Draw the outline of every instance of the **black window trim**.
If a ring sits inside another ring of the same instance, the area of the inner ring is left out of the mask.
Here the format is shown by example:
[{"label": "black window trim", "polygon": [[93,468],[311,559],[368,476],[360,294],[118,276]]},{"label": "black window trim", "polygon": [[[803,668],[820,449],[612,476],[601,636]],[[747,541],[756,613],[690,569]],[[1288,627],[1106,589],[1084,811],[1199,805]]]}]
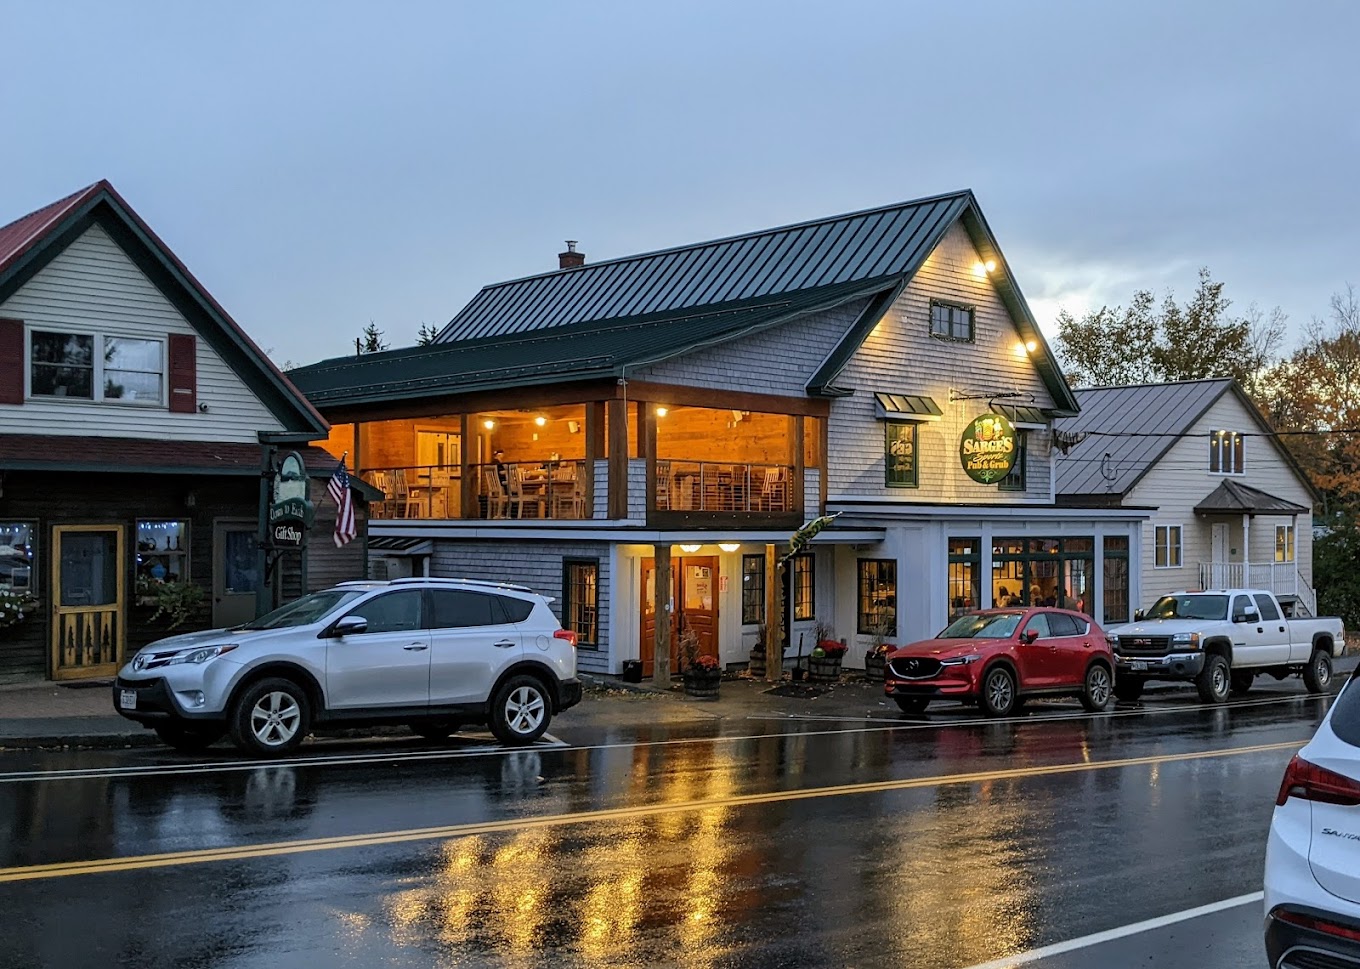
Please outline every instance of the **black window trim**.
[{"label": "black window trim", "polygon": [[[816,617],[816,556],[810,552],[803,552],[794,556],[790,562],[789,572],[791,608],[794,622],[814,621]],[[808,569],[808,595],[807,610],[806,614],[800,614],[798,608],[798,576],[796,564],[800,562],[806,562]]]},{"label": "black window trim", "polygon": [[1017,451],[1016,460],[1011,472],[997,482],[998,491],[1010,493],[1022,493],[1028,490],[1027,471],[1028,431],[1024,429],[1016,428],[1016,439]]},{"label": "black window trim", "polygon": [[[766,597],[765,580],[765,554],[743,554],[741,558],[741,598],[742,626],[761,625],[765,620],[765,601]],[[753,619],[748,619],[745,579],[748,574],[760,576],[761,594],[758,602],[752,604],[752,609],[757,611],[757,617]],[[754,572],[748,573],[746,569],[747,560],[759,560],[761,567]]]},{"label": "black window trim", "polygon": [[[932,338],[955,343],[965,343],[972,344],[976,343],[976,305],[955,301],[931,298],[928,320],[928,333]],[[948,333],[936,333],[934,325],[934,311],[937,306],[946,308],[963,310],[968,313],[969,335],[965,338],[955,337],[952,332],[953,327],[951,319]]]},{"label": "black window trim", "polygon": [[864,600],[864,565],[872,563],[878,565],[890,562],[894,567],[893,583],[893,607],[892,628],[885,633],[890,638],[896,638],[898,629],[898,615],[897,611],[898,589],[897,560],[893,558],[875,557],[866,557],[856,559],[856,629],[858,635],[875,635],[876,629],[866,627],[865,614],[862,608]]},{"label": "black window trim", "polygon": [[[572,600],[570,593],[571,582],[570,580],[571,566],[576,565],[592,566],[595,571],[595,586],[596,600],[594,606],[596,613],[596,629],[598,635],[599,625],[600,581],[600,557],[578,556],[564,556],[562,560],[562,620],[570,620]],[[577,649],[598,650],[602,647],[599,642],[592,643],[578,638]],[[572,628],[563,622],[563,629]]]}]

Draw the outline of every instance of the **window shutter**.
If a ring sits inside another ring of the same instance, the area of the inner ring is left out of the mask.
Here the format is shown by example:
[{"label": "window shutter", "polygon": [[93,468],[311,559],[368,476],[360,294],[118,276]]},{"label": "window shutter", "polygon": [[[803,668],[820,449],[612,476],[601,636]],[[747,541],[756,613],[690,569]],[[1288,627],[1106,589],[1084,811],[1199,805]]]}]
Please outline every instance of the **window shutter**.
[{"label": "window shutter", "polygon": [[174,413],[193,413],[197,410],[196,389],[196,337],[192,335],[170,334],[168,340],[168,362],[169,410]]},{"label": "window shutter", "polygon": [[24,404],[24,371],[25,367],[24,350],[24,325],[22,321],[11,319],[0,319],[0,404],[20,405]]}]

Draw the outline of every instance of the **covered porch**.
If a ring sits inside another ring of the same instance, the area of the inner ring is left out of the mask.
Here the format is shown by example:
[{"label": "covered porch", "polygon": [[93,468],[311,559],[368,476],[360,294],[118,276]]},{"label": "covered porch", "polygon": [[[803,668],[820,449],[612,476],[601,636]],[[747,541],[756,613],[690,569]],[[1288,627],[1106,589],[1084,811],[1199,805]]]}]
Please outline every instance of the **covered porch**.
[{"label": "covered porch", "polygon": [[1207,531],[1207,557],[1197,563],[1199,583],[1201,588],[1262,588],[1277,594],[1298,596],[1310,610],[1316,611],[1316,601],[1310,578],[1300,570],[1300,562],[1311,561],[1311,553],[1300,554],[1311,548],[1311,533],[1300,535],[1300,526],[1307,532],[1311,527],[1311,509],[1236,481],[1224,480],[1194,508],[1199,528]]}]

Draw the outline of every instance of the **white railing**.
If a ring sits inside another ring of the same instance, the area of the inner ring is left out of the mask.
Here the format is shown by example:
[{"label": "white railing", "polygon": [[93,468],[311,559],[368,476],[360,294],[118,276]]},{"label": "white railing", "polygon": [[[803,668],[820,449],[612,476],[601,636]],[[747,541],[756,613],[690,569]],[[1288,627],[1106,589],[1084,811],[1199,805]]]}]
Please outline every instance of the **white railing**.
[{"label": "white railing", "polygon": [[1201,588],[1212,589],[1236,588],[1264,589],[1279,595],[1297,595],[1316,614],[1315,596],[1312,589],[1299,573],[1295,562],[1268,563],[1212,562],[1199,564],[1199,583]]}]

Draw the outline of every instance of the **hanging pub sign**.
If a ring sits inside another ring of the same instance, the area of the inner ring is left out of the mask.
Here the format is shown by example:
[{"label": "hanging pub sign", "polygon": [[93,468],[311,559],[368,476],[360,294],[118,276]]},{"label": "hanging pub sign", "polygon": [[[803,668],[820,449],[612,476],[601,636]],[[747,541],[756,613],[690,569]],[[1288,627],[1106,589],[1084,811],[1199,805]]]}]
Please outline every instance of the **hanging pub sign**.
[{"label": "hanging pub sign", "polygon": [[918,486],[917,467],[917,424],[913,422],[902,422],[888,421],[885,425],[885,483],[887,487],[900,487],[913,488]]},{"label": "hanging pub sign", "polygon": [[960,457],[963,468],[970,478],[982,484],[995,484],[1012,472],[1018,456],[1018,450],[1015,430],[1009,419],[998,413],[987,413],[973,419],[965,428],[960,445]]},{"label": "hanging pub sign", "polygon": [[303,460],[295,451],[285,456],[280,463],[274,480],[273,499],[270,505],[268,517],[269,535],[272,547],[281,550],[301,549],[305,546],[307,532],[314,518],[315,510],[308,497],[308,480]]}]

